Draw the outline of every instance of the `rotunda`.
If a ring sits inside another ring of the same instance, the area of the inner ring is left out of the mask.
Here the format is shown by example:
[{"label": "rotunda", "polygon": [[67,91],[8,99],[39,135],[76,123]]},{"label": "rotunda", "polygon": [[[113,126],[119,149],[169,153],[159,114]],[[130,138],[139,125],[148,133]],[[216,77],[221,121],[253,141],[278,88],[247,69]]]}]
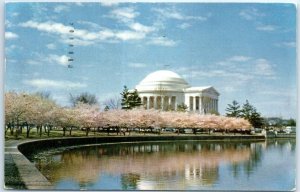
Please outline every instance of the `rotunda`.
[{"label": "rotunda", "polygon": [[181,76],[174,72],[167,70],[160,70],[149,74],[136,86],[138,92],[143,104],[146,109],[151,109],[151,108],[163,110],[177,110],[177,105],[186,105],[188,111],[202,114],[213,113],[218,113],[218,100],[219,94],[212,86],[200,87],[191,87]]}]

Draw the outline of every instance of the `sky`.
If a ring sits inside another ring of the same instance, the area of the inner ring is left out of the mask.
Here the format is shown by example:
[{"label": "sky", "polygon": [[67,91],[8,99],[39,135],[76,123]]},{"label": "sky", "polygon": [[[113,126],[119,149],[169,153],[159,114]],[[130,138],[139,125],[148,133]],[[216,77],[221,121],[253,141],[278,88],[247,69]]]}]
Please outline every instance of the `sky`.
[{"label": "sky", "polygon": [[[293,4],[257,3],[116,3],[109,2],[95,3],[39,3],[35,2],[27,3],[5,3],[5,91],[46,92],[51,93],[51,97],[64,107],[70,105],[70,94],[75,95],[85,92],[97,95],[100,105],[107,100],[119,97],[124,85],[132,89],[148,74],[155,71],[164,69],[174,71],[184,78],[192,86],[212,86],[220,93],[219,102],[219,112],[224,115],[226,106],[234,100],[242,104],[247,100],[265,117],[271,117],[296,118],[297,108],[296,36],[296,9]],[[73,68],[66,67],[71,63]],[[70,57],[75,61],[67,61]]]}]

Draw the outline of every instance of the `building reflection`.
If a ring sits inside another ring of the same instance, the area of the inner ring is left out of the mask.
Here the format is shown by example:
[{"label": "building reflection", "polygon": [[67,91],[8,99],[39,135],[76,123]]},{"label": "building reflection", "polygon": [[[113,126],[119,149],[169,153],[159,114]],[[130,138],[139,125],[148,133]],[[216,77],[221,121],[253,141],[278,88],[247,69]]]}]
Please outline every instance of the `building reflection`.
[{"label": "building reflection", "polygon": [[233,176],[238,178],[242,168],[249,176],[259,164],[262,157],[262,151],[266,148],[273,146],[269,143],[233,142],[214,142],[216,143],[205,142],[201,143],[197,142],[174,142],[170,143],[163,143],[141,144],[142,143],[88,147],[64,151],[62,154],[54,155],[36,162],[37,167],[53,184],[63,179],[70,179],[74,180],[80,184],[80,186],[91,185],[100,178],[104,174],[120,175],[121,185],[122,189],[126,190],[137,189],[153,190],[168,189],[184,189],[194,186],[212,186],[219,181],[219,172],[221,164],[226,164],[230,165]]}]

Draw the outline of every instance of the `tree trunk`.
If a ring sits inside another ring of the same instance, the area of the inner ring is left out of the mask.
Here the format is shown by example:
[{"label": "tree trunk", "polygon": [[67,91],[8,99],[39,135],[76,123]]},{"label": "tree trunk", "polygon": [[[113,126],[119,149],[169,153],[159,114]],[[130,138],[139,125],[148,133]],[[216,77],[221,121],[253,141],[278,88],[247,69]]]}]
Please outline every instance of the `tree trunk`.
[{"label": "tree trunk", "polygon": [[52,128],[52,126],[50,124],[48,127],[47,134],[48,138],[50,135],[50,131]]},{"label": "tree trunk", "polygon": [[42,135],[42,130],[43,126],[39,126],[40,131],[39,129],[40,138]]},{"label": "tree trunk", "polygon": [[27,123],[26,127],[27,129],[26,134],[26,138],[29,138],[30,132],[30,127]]},{"label": "tree trunk", "polygon": [[18,139],[19,133],[19,121],[17,119],[17,124],[15,134],[15,138]]},{"label": "tree trunk", "polygon": [[66,129],[67,128],[63,127],[63,136],[65,136]]},{"label": "tree trunk", "polygon": [[74,127],[70,127],[69,134],[70,137],[72,133],[72,128]]},{"label": "tree trunk", "polygon": [[86,136],[88,136],[90,128],[86,128]]}]

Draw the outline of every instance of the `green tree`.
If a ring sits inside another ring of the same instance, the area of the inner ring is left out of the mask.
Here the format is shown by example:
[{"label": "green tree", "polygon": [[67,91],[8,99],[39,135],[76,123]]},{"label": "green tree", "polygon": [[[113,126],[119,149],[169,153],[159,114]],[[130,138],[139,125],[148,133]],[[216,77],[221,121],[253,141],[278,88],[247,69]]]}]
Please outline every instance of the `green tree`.
[{"label": "green tree", "polygon": [[81,103],[90,105],[94,105],[98,103],[98,102],[95,95],[85,92],[83,93],[82,93],[76,96],[72,96],[74,95],[70,94],[70,100],[74,108],[77,104]]},{"label": "green tree", "polygon": [[290,118],[287,122],[287,126],[296,126],[296,120],[291,118],[291,120]]},{"label": "green tree", "polygon": [[263,119],[260,114],[261,113],[258,113],[255,107],[250,104],[248,100],[246,100],[246,102],[243,106],[241,110],[241,117],[242,117],[250,122],[250,124],[254,127],[262,127],[263,125]]},{"label": "green tree", "polygon": [[106,105],[104,109],[104,111],[106,111],[110,110],[109,106]]},{"label": "green tree", "polygon": [[186,112],[187,108],[188,108],[187,105],[186,105],[183,103],[179,104],[177,106],[177,111],[180,112]]},{"label": "green tree", "polygon": [[240,117],[241,115],[241,111],[240,106],[237,101],[233,100],[232,104],[228,104],[228,107],[224,110],[227,112],[226,115],[228,117]]},{"label": "green tree", "polygon": [[130,109],[141,106],[142,105],[141,98],[140,98],[136,89],[132,92],[130,92],[127,87],[128,86],[124,86],[124,89],[122,93],[121,92],[122,98],[121,106],[122,104],[122,109]]}]

